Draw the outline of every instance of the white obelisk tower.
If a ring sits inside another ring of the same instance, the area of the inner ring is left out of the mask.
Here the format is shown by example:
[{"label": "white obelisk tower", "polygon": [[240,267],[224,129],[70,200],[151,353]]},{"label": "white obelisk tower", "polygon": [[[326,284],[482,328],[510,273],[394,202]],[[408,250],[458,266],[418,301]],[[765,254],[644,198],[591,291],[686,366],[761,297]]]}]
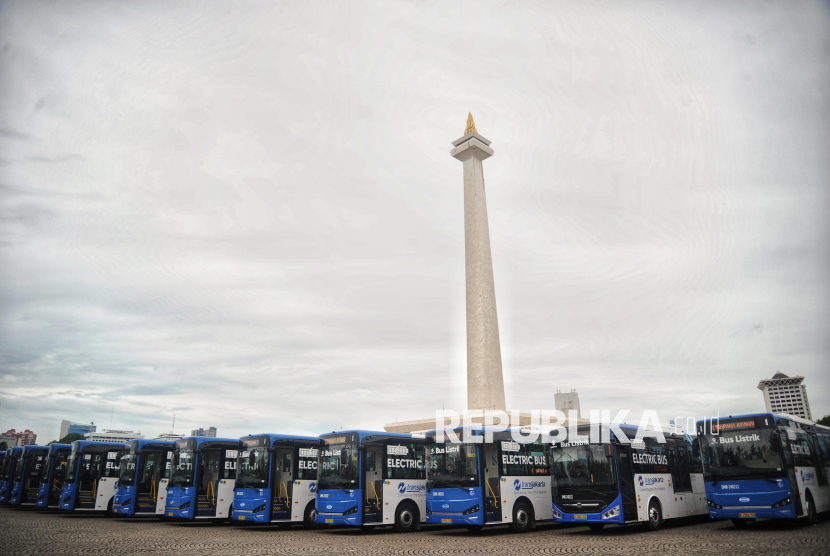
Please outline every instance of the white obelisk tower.
[{"label": "white obelisk tower", "polygon": [[482,161],[495,153],[490,147],[490,141],[478,134],[471,114],[469,114],[464,136],[453,142],[452,156],[463,162],[466,280],[467,368],[467,382],[468,410],[506,410],[496,304]]}]

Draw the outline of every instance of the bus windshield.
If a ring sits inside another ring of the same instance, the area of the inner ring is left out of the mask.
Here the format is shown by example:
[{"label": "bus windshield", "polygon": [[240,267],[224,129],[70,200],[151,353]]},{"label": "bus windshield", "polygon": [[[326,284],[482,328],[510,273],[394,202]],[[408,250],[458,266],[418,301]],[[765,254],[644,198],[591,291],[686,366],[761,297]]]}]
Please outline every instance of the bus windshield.
[{"label": "bus windshield", "polygon": [[330,444],[320,450],[320,460],[318,482],[318,489],[333,489],[358,488],[358,447],[353,444]]},{"label": "bus windshield", "polygon": [[136,469],[138,455],[133,453],[129,454],[122,456],[119,477],[119,486],[129,486],[133,485],[135,481]]},{"label": "bus windshield", "polygon": [[70,456],[67,463],[67,468],[65,482],[70,484],[74,483],[77,472],[78,463],[80,454],[73,451]]},{"label": "bus windshield", "polygon": [[20,481],[22,477],[26,458],[20,457],[17,462],[12,480],[16,482]]},{"label": "bus windshield", "polygon": [[554,447],[551,452],[555,483],[558,487],[569,486],[616,485],[615,465],[610,444],[586,444],[584,445]]},{"label": "bus windshield", "polygon": [[237,468],[237,476],[235,486],[238,488],[267,488],[268,484],[269,462],[269,451],[265,448],[253,448],[249,450],[240,452]]},{"label": "bus windshield", "polygon": [[705,472],[711,474],[713,481],[738,479],[785,478],[780,451],[780,441],[775,430],[770,427],[753,427],[737,430],[720,430],[717,435],[712,433],[708,426],[705,434],[700,437]]},{"label": "bus windshield", "polygon": [[475,445],[451,443],[449,442],[444,444],[435,444],[427,446],[428,460],[428,474],[427,479],[433,483],[433,488],[447,488],[451,487],[466,488],[478,485],[478,463]]},{"label": "bus windshield", "polygon": [[0,480],[8,480],[11,468],[11,457],[8,456],[3,460],[2,467],[0,467]]},{"label": "bus windshield", "polygon": [[185,487],[192,486],[194,477],[194,470],[195,454],[193,450],[189,449],[180,449],[175,452],[173,458],[173,472],[170,480],[169,487]]}]

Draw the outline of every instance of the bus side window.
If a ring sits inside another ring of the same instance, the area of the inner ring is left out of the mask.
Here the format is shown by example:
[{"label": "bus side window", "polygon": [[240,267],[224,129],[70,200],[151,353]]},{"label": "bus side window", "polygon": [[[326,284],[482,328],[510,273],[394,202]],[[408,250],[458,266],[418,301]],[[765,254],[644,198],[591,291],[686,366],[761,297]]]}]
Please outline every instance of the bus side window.
[{"label": "bus side window", "polygon": [[702,473],[703,469],[701,460],[700,445],[699,439],[695,439],[695,440],[691,445],[691,450],[689,454],[691,461],[691,473]]},{"label": "bus side window", "polygon": [[292,453],[285,453],[283,460],[282,471],[285,473],[291,473],[292,471],[291,463],[292,463]]},{"label": "bus side window", "polygon": [[372,472],[376,471],[375,452],[371,451],[366,451],[366,472]]}]

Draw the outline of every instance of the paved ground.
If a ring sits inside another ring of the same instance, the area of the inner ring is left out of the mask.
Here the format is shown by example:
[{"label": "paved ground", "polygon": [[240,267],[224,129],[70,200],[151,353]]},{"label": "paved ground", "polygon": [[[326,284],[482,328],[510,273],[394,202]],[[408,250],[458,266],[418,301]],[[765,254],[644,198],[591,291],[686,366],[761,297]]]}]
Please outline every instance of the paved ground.
[{"label": "paved ground", "polygon": [[504,527],[489,528],[478,534],[471,534],[464,529],[425,527],[421,532],[403,535],[395,533],[387,528],[368,533],[350,529],[307,531],[300,528],[285,530],[270,526],[160,522],[155,518],[108,518],[95,514],[48,511],[0,506],[0,555],[31,554],[174,554],[178,555],[343,554],[543,554],[554,553],[671,554],[830,554],[830,519],[823,519],[816,527],[776,522],[762,522],[741,530],[734,528],[730,522],[693,522],[673,525],[655,533],[643,531],[638,527],[612,527],[600,533],[593,533],[585,527],[566,528],[553,525],[539,526],[537,530],[524,535],[513,535]]}]

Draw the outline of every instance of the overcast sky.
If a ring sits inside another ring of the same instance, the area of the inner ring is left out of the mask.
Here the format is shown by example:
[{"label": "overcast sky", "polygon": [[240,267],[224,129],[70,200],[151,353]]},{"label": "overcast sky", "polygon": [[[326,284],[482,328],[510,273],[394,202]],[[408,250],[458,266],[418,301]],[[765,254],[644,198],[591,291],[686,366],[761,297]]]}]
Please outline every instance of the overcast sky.
[{"label": "overcast sky", "polygon": [[223,437],[262,432],[323,432],[433,416],[436,408],[465,409],[466,389],[462,165],[448,153],[463,132],[469,110],[496,153],[484,163],[508,408],[552,409],[554,391],[577,389],[583,409],[656,409],[662,420],[764,410],[758,382],[778,371],[804,377],[815,418],[830,413],[830,63],[830,4],[814,2],[474,2],[215,2],[184,6],[171,2],[7,2],[0,16],[0,430],[32,428],[43,443],[57,437],[61,418],[157,434],[170,430],[175,413],[177,433],[214,424]]}]

